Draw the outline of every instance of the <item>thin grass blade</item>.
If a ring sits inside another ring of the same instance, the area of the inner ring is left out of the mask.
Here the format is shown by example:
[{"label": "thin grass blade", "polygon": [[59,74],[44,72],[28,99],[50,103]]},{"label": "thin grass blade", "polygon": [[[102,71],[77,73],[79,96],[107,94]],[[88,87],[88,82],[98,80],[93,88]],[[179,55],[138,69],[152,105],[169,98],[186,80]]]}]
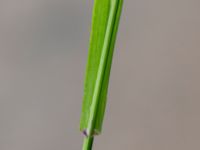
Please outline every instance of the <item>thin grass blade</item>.
[{"label": "thin grass blade", "polygon": [[102,130],[102,126],[105,110],[107,98],[107,94],[111,67],[114,48],[120,17],[122,6],[123,0],[95,0],[93,12],[92,23],[89,52],[88,60],[85,79],[84,86],[84,96],[83,101],[81,118],[80,127],[81,131],[83,131],[85,135],[91,137],[95,134],[99,134]]}]

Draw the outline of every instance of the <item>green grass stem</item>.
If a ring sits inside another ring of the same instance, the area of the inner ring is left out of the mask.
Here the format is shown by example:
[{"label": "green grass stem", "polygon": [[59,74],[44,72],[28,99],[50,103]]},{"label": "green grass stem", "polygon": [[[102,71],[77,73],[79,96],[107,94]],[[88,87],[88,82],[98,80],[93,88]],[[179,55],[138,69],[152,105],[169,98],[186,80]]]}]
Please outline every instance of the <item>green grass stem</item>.
[{"label": "green grass stem", "polygon": [[92,148],[94,137],[96,134],[100,134],[101,132],[105,110],[107,97],[108,86],[113,54],[115,42],[116,40],[119,22],[123,3],[123,0],[95,0],[94,5],[92,21],[92,25],[90,41],[89,53],[87,66],[85,79],[84,86],[84,97],[83,101],[81,118],[80,127],[81,131],[85,134],[83,145],[83,150],[91,150]]}]

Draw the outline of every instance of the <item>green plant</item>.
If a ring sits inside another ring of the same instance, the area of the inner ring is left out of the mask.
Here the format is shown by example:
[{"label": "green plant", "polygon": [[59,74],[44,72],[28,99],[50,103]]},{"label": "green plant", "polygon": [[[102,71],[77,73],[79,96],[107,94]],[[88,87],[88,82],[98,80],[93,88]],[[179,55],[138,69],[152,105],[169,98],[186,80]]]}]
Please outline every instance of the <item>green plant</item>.
[{"label": "green plant", "polygon": [[85,134],[85,137],[83,146],[83,150],[91,150],[93,142],[94,135],[100,134],[102,127],[106,104],[106,100],[109,81],[110,72],[115,42],[122,8],[123,0],[95,0],[94,5],[92,21],[92,25],[90,41],[88,61],[87,66],[85,79],[84,86],[84,94],[81,117],[80,126],[81,131]]}]

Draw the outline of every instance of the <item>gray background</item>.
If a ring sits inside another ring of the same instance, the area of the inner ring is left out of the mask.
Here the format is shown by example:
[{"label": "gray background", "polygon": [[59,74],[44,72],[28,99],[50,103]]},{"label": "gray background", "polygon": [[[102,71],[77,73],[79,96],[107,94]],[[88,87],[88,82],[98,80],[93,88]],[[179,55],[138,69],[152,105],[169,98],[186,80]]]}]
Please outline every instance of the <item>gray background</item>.
[{"label": "gray background", "polygon": [[[108,103],[102,136],[96,136],[94,150],[157,150],[195,150],[200,149],[200,75],[200,0],[125,0],[124,8],[114,57],[109,90]],[[0,150],[80,150],[83,136],[79,131],[79,121],[83,89],[83,81],[86,61],[93,1],[70,0],[0,0]]]}]

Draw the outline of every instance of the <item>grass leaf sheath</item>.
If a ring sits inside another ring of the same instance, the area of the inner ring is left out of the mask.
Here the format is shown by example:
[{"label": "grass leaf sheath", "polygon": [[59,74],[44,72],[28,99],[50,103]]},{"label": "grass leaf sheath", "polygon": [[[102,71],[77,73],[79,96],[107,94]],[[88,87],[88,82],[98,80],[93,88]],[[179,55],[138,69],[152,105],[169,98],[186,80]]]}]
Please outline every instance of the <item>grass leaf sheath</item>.
[{"label": "grass leaf sheath", "polygon": [[123,0],[94,0],[94,4],[92,22],[92,28],[91,30],[90,41],[88,59],[85,78],[84,87],[84,94],[82,108],[81,118],[80,125],[80,129],[85,135],[83,146],[83,150],[91,150],[93,142],[94,135],[100,134],[102,129],[103,120],[105,111],[107,94],[111,67],[114,48],[120,17],[122,8]]}]

